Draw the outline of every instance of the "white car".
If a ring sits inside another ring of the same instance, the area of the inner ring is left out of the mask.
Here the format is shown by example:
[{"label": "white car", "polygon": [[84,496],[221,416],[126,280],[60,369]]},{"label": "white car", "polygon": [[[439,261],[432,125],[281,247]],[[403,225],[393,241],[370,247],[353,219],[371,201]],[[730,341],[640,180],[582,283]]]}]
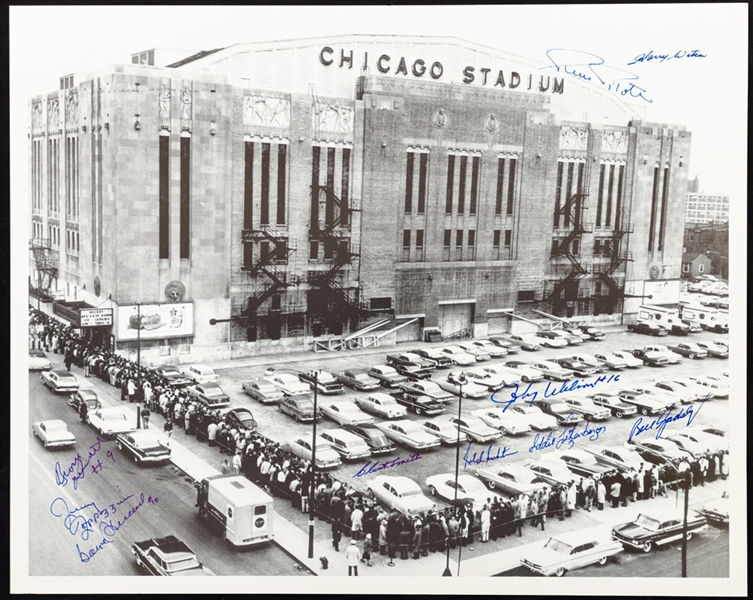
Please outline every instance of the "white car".
[{"label": "white car", "polygon": [[461,417],[453,416],[448,416],[447,419],[458,427],[462,433],[467,434],[474,441],[482,443],[493,441],[503,436],[499,429],[488,426],[483,420],[476,416],[470,415],[471,416],[461,415]]},{"label": "white car", "polygon": [[700,401],[706,399],[709,393],[709,391],[707,387],[690,380],[686,380],[678,378],[670,380],[672,384],[676,384],[685,390],[689,394],[693,396],[696,401]]},{"label": "white car", "polygon": [[596,405],[590,398],[570,395],[565,395],[562,400],[569,408],[573,412],[580,414],[589,421],[601,421],[606,420],[612,415],[609,409]]},{"label": "white car", "polygon": [[476,357],[457,346],[448,346],[441,349],[441,352],[447,356],[451,361],[453,365],[468,366],[476,363]]},{"label": "white car", "polygon": [[712,357],[723,358],[729,358],[729,349],[727,345],[723,343],[714,341],[708,342],[697,342],[696,345],[702,349],[707,352],[708,355]]},{"label": "white car", "polygon": [[554,362],[550,361],[539,361],[529,365],[534,369],[542,373],[543,376],[547,379],[555,381],[567,381],[573,378],[574,374],[573,370],[566,369]]},{"label": "white car", "polygon": [[381,423],[377,423],[376,427],[380,429],[387,437],[395,442],[413,449],[425,449],[440,446],[441,442],[439,437],[424,430],[420,423],[406,419]]},{"label": "white car", "polygon": [[617,445],[613,445],[601,447],[594,447],[590,445],[583,448],[587,451],[595,455],[597,460],[602,463],[621,470],[626,471],[633,468],[636,472],[640,470],[641,465],[645,465],[645,461],[632,447]]},{"label": "white car", "polygon": [[524,415],[532,429],[539,431],[550,430],[558,427],[558,423],[556,418],[546,414],[537,407],[526,404],[514,404],[507,409],[515,414]]},{"label": "white car", "polygon": [[45,448],[74,445],[76,441],[74,436],[68,429],[67,425],[64,421],[57,419],[42,421],[33,423],[32,428],[32,432],[35,437],[39,438]]},{"label": "white car", "polygon": [[610,539],[609,534],[600,534],[578,531],[568,533],[560,534],[550,538],[540,547],[529,548],[524,551],[520,560],[521,564],[536,573],[546,576],[554,575],[560,577],[573,570],[597,563],[604,566],[609,558],[623,551],[622,543]]},{"label": "white car", "polygon": [[[627,362],[616,355],[612,353],[602,353],[593,355],[596,362],[610,370],[620,370],[628,367]],[[635,358],[636,366],[640,366],[640,362]]]},{"label": "white car", "polygon": [[474,512],[480,511],[485,504],[490,504],[491,500],[495,495],[490,493],[479,479],[470,475],[459,475],[456,483],[454,473],[446,473],[433,475],[427,478],[425,483],[432,495],[441,497],[451,502],[455,500],[465,501],[472,504]]},{"label": "white car", "polygon": [[485,361],[491,359],[491,354],[486,350],[472,343],[467,343],[458,343],[457,347],[469,354],[473,355],[477,362]]},{"label": "white car", "polygon": [[[461,386],[458,379],[462,377],[462,373],[458,371],[453,371],[444,377],[430,380],[435,383],[442,389],[458,396],[461,394]],[[480,385],[473,380],[467,378],[462,387],[462,398],[480,398],[489,397],[489,391],[486,386]]]},{"label": "white car", "polygon": [[[317,436],[316,447],[316,467],[319,469],[326,469],[338,467],[342,464],[340,456],[327,441]],[[282,448],[300,458],[310,461],[312,457],[312,443],[311,436],[288,439],[283,443]]]},{"label": "white car", "polygon": [[678,364],[682,361],[682,357],[678,354],[669,349],[667,346],[659,344],[654,344],[643,347],[644,352],[653,352],[661,354],[666,356],[670,364]]},{"label": "white car", "polygon": [[285,373],[274,373],[264,378],[276,387],[283,393],[287,395],[299,395],[308,394],[310,391],[310,386],[299,379],[297,375]]},{"label": "white car", "polygon": [[504,377],[487,371],[481,368],[476,367],[474,368],[469,368],[461,373],[471,382],[477,385],[482,386],[488,391],[496,391],[506,386],[506,382]]},{"label": "white car", "polygon": [[355,399],[355,404],[361,409],[366,412],[374,414],[383,418],[392,419],[407,417],[407,409],[398,404],[394,397],[382,392],[373,392],[364,397],[359,397]]},{"label": "white car", "polygon": [[442,444],[450,446],[470,440],[467,434],[459,434],[458,428],[446,416],[437,418],[426,420],[421,423],[424,431],[439,438]]},{"label": "white car", "polygon": [[[485,366],[478,369],[473,368],[468,369],[467,373],[478,371],[491,376],[505,387],[517,385],[522,381],[522,374],[514,369],[503,366]],[[491,382],[492,380],[479,377],[479,382]],[[541,377],[537,374],[535,375],[541,379]]]},{"label": "white car", "polygon": [[341,425],[350,425],[373,424],[375,419],[360,410],[355,404],[345,401],[339,402],[329,402],[321,404],[319,407],[324,415],[337,423]]},{"label": "white car", "polygon": [[699,385],[707,388],[710,397],[725,398],[729,398],[729,386],[725,381],[711,376],[690,376],[689,379]]},{"label": "white car", "polygon": [[509,340],[521,346],[522,349],[528,351],[535,351],[539,350],[541,346],[540,339],[531,334],[517,334],[509,336]]},{"label": "white car", "polygon": [[479,418],[488,426],[496,429],[504,436],[508,434],[513,435],[517,435],[532,431],[527,416],[516,413],[511,410],[506,410],[501,407],[487,407],[471,412],[472,415]]},{"label": "white car", "polygon": [[188,377],[192,378],[197,384],[210,383],[208,382],[219,383],[219,376],[212,368],[202,364],[196,364],[194,365],[190,365],[180,368],[181,372]]},{"label": "white car", "polygon": [[692,442],[697,443],[709,449],[713,452],[721,450],[729,450],[728,442],[726,438],[692,428],[687,427],[676,431],[673,435],[678,438],[684,438]]},{"label": "white car", "polygon": [[[625,363],[628,368],[638,368],[643,365],[643,361],[637,358],[629,351],[618,350],[612,352],[611,355],[616,357]],[[595,355],[598,360],[600,356],[604,357],[609,355],[600,354]]]},{"label": "white car", "polygon": [[44,351],[37,349],[29,349],[29,354],[28,371],[42,371],[49,370],[52,368],[51,364]]},{"label": "white car", "polygon": [[523,466],[536,474],[541,479],[552,485],[568,485],[577,478],[562,460],[551,458],[539,458],[535,459],[524,459]]},{"label": "white car", "polygon": [[108,408],[101,408],[87,414],[87,421],[104,436],[111,437],[121,433],[128,433],[136,430],[135,424],[130,421],[128,414],[123,408],[117,407],[112,407]]},{"label": "white car", "polygon": [[424,495],[418,483],[408,477],[379,475],[369,482],[368,486],[375,498],[389,508],[394,509],[406,515],[413,515],[428,512],[436,507],[435,503]]},{"label": "white car", "polygon": [[534,338],[538,339],[541,346],[551,348],[560,348],[568,346],[568,341],[554,332],[545,331],[547,332],[538,332],[534,334]]},{"label": "white car", "polygon": [[508,369],[517,374],[520,379],[523,383],[531,383],[543,380],[543,374],[538,370],[531,368],[530,364],[521,361],[513,360],[504,363],[504,368]]},{"label": "white car", "polygon": [[131,454],[135,463],[148,462],[164,462],[170,459],[171,455],[171,449],[164,444],[158,439],[157,435],[150,430],[141,429],[130,433],[125,433],[117,435],[117,445],[120,450]]},{"label": "white car", "polygon": [[65,369],[58,369],[54,370],[46,370],[41,372],[41,382],[55,393],[64,392],[76,392],[79,388],[79,384],[76,376]]},{"label": "white car", "polygon": [[477,340],[472,342],[473,345],[480,349],[484,352],[488,354],[493,358],[498,358],[503,357],[508,355],[508,350],[501,346],[496,345],[488,340]]}]

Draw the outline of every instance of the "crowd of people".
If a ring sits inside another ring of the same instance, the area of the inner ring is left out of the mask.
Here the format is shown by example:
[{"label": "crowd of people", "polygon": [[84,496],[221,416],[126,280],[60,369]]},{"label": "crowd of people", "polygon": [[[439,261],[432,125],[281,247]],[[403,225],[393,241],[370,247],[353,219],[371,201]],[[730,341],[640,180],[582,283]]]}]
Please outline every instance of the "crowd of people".
[{"label": "crowd of people", "polygon": [[[639,468],[623,472],[616,470],[598,476],[576,478],[567,485],[545,485],[530,495],[507,498],[490,493],[486,503],[474,505],[465,502],[410,516],[383,507],[374,499],[328,473],[316,471],[314,487],[315,514],[331,525],[332,547],[339,552],[343,534],[359,544],[359,561],[371,565],[371,551],[390,558],[417,559],[428,554],[471,544],[478,538],[482,543],[514,535],[522,536],[526,526],[544,529],[548,518],[567,519],[577,509],[600,510],[650,499],[676,488],[688,472],[691,485],[702,485],[719,477],[727,479],[729,454],[720,451],[661,465],[641,464]],[[220,466],[223,472],[243,475],[276,497],[285,498],[302,511],[308,511],[313,471],[309,461],[290,454],[278,443],[253,430],[230,423],[221,413],[192,398],[185,389],[170,387],[149,369],[139,367],[124,357],[91,343],[69,326],[30,306],[30,346],[62,354],[67,367],[74,365],[82,369],[85,377],[95,376],[121,389],[121,401],[139,402],[143,426],[148,429],[151,414],[157,414],[164,418],[163,428],[170,438],[175,427],[227,455]]]}]

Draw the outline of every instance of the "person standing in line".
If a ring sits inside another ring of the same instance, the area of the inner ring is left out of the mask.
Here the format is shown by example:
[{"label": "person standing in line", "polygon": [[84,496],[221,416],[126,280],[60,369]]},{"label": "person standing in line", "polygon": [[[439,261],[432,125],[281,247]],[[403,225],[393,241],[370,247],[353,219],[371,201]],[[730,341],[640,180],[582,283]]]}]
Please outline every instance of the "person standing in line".
[{"label": "person standing in line", "polygon": [[127,391],[129,402],[131,403],[135,402],[136,390],[136,384],[132,377],[127,380]]},{"label": "person standing in line", "polygon": [[606,500],[606,488],[602,480],[600,478],[597,483],[596,490],[596,501],[598,510],[602,511],[604,508]]},{"label": "person standing in line", "polygon": [[79,409],[80,419],[82,423],[86,423],[87,421],[88,410],[88,406],[86,402],[82,401]]},{"label": "person standing in line", "polygon": [[173,425],[171,420],[168,415],[168,417],[164,424],[163,429],[167,436],[166,446],[169,448],[173,430]]},{"label": "person standing in line", "polygon": [[585,502],[584,506],[587,512],[591,512],[595,496],[595,491],[594,487],[593,480],[589,480],[585,488],[585,492],[584,496],[585,498],[584,502]]},{"label": "person standing in line", "polygon": [[348,576],[358,576],[358,565],[361,557],[361,553],[357,545],[356,540],[351,540],[350,544],[346,552],[346,557],[348,565]]},{"label": "person standing in line", "polygon": [[363,554],[361,560],[362,562],[366,562],[367,566],[371,566],[371,553],[373,544],[372,537],[371,533],[367,533],[364,542]]},{"label": "person standing in line", "polygon": [[240,474],[241,460],[241,456],[239,452],[236,452],[232,458],[232,472],[237,475]]},{"label": "person standing in line", "polygon": [[68,352],[65,356],[64,361],[65,366],[68,372],[70,372],[72,363],[74,362],[74,358],[72,353]]},{"label": "person standing in line", "polygon": [[619,481],[615,480],[611,486],[610,495],[612,503],[612,507],[614,508],[618,507],[620,499],[621,485]]},{"label": "person standing in line", "polygon": [[225,458],[221,466],[221,472],[224,474],[230,474],[232,470],[230,463],[228,458]]},{"label": "person standing in line", "polygon": [[484,504],[483,508],[481,512],[481,541],[485,543],[489,541],[489,536],[491,524],[491,513],[487,504]]},{"label": "person standing in line", "polygon": [[147,404],[145,404],[141,411],[141,415],[143,423],[143,429],[149,429],[149,423],[151,412]]}]

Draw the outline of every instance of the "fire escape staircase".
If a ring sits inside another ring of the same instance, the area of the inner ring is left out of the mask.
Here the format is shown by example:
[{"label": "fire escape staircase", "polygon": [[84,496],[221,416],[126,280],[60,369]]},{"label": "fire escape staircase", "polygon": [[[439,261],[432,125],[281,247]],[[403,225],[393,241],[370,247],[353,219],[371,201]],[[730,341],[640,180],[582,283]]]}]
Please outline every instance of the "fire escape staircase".
[{"label": "fire escape staircase", "polygon": [[611,259],[608,264],[599,267],[597,275],[599,279],[606,284],[609,290],[607,296],[614,300],[621,298],[624,292],[624,282],[621,286],[612,275],[621,268],[624,263],[632,261],[632,253],[624,251],[622,242],[625,235],[634,232],[634,223],[628,223],[624,225],[618,225],[613,232],[611,243],[603,254]]}]

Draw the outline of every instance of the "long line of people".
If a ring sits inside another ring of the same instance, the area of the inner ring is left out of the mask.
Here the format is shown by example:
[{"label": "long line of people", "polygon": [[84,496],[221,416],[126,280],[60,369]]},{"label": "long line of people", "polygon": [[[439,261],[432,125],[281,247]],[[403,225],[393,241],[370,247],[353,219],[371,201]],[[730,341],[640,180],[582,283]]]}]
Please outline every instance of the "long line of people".
[{"label": "long line of people", "polygon": [[[577,510],[603,510],[609,502],[614,507],[653,498],[675,488],[685,471],[690,472],[693,486],[727,475],[727,453],[718,452],[668,465],[641,465],[639,469],[621,473],[616,470],[603,475],[573,480],[567,485],[545,486],[529,495],[507,498],[490,493],[486,502],[479,507],[464,503],[414,515],[404,515],[395,510],[386,510],[369,493],[365,494],[327,473],[317,472],[314,489],[315,515],[331,525],[333,548],[338,552],[342,536],[346,535],[366,546],[363,560],[370,564],[370,549],[390,558],[417,559],[430,553],[472,544],[477,535],[482,543],[514,535],[522,536],[526,526],[544,529],[548,518],[567,519]],[[305,513],[309,508],[312,473],[310,461],[289,454],[277,443],[256,431],[242,429],[227,421],[218,410],[210,408],[191,398],[185,389],[176,389],[164,384],[149,370],[137,366],[122,356],[93,345],[57,319],[30,306],[30,344],[70,355],[74,364],[84,370],[84,376],[97,376],[121,390],[121,400],[142,403],[142,410],[164,417],[163,430],[171,432],[175,426],[228,456],[221,464],[222,472],[242,474],[276,497],[287,499]]]}]

